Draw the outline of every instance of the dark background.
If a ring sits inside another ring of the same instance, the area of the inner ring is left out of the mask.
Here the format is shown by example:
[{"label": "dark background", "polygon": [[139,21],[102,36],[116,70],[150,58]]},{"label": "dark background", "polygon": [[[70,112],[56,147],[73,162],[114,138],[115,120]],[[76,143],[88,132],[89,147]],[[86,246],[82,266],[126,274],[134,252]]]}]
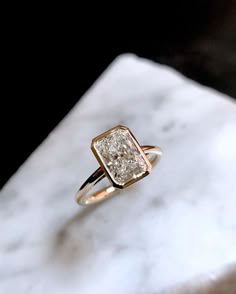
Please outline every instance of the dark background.
[{"label": "dark background", "polygon": [[178,2],[172,2],[171,7],[159,7],[155,16],[152,38],[136,38],[104,40],[93,38],[83,38],[76,36],[76,42],[70,40],[65,43],[61,39],[54,40],[49,36],[42,36],[38,32],[34,32],[35,37],[24,35],[17,33],[12,36],[12,45],[4,58],[7,64],[4,74],[3,82],[7,90],[2,92],[1,105],[1,170],[0,185],[2,186],[24,161],[68,112],[84,93],[117,55],[128,52],[174,67],[185,75],[203,84],[214,88],[235,98],[236,94],[236,6],[235,1],[188,1],[182,5]]}]

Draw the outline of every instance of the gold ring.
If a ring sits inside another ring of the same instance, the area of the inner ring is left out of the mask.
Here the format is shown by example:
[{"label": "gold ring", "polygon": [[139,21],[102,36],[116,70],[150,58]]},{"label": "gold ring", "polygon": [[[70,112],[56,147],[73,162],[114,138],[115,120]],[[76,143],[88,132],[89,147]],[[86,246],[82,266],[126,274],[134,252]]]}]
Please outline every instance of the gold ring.
[{"label": "gold ring", "polygon": [[[80,188],[76,194],[76,200],[79,205],[90,205],[104,200],[109,198],[119,191],[131,185],[149,174],[150,174],[152,168],[160,159],[162,155],[162,151],[159,147],[153,146],[140,146],[131,131],[126,127],[119,125],[92,139],[91,148],[100,165],[100,166],[85,182]],[[107,177],[111,183],[108,187],[88,195],[88,193],[97,183],[105,177]]]}]

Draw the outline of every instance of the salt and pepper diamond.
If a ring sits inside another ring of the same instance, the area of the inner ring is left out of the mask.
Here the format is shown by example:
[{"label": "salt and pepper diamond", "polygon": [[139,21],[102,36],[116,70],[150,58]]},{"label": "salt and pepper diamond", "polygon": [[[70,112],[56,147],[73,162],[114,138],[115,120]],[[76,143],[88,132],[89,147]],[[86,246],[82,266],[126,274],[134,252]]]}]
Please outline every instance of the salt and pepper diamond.
[{"label": "salt and pepper diamond", "polygon": [[92,149],[95,155],[102,166],[106,170],[112,181],[117,187],[121,188],[127,185],[140,179],[146,175],[150,173],[150,164],[141,148],[128,128],[122,126],[118,126],[95,138],[92,142]]}]

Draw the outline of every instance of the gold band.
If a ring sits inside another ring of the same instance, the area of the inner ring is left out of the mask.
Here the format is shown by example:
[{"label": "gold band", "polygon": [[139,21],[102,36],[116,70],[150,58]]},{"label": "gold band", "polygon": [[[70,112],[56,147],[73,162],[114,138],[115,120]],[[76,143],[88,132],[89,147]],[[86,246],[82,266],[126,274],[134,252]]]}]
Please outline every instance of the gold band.
[{"label": "gold band", "polygon": [[[105,173],[101,167],[99,167],[86,181],[80,188],[76,194],[76,200],[78,204],[83,205],[88,205],[96,203],[104,200],[112,196],[117,192],[121,190],[111,185],[103,189],[98,191],[91,194],[87,194],[96,184],[104,178],[105,178],[106,174]],[[141,148],[147,156],[152,166],[153,167],[160,159],[162,155],[162,151],[159,147],[151,146],[142,146]]]}]

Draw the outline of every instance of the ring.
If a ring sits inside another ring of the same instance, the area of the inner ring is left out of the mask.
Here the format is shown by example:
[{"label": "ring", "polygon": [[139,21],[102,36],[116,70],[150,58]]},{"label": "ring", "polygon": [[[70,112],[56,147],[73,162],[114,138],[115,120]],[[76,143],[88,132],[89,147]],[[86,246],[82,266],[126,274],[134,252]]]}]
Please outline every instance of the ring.
[{"label": "ring", "polygon": [[[85,181],[76,194],[76,200],[79,205],[89,205],[108,199],[116,193],[150,174],[152,168],[160,159],[162,155],[162,151],[159,147],[153,146],[140,146],[131,131],[125,126],[119,125],[92,139],[91,148],[100,165],[100,167]],[[89,194],[88,193],[95,185],[105,177],[107,177],[111,183],[108,187],[102,189],[96,192]]]}]

